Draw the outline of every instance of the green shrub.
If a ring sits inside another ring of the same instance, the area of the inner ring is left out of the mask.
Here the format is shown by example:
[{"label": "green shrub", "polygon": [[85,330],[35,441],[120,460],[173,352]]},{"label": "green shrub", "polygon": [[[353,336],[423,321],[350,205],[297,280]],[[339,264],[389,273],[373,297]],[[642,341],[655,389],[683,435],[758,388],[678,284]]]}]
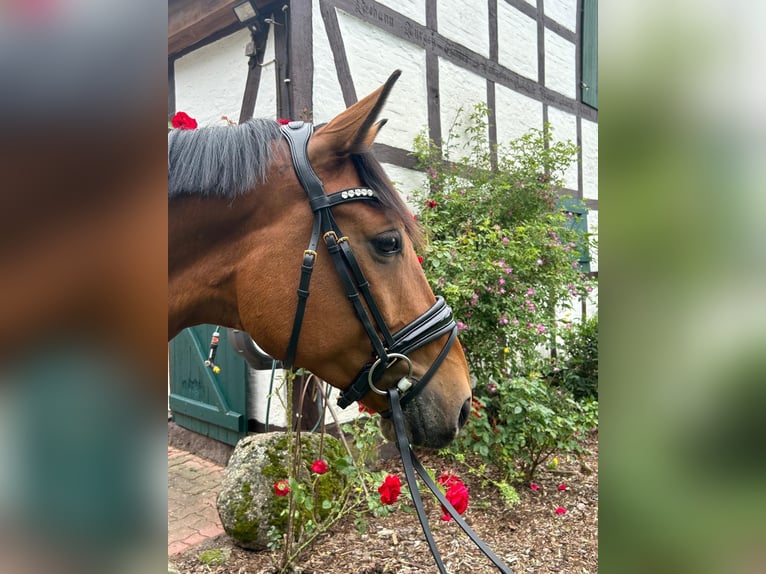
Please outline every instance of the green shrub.
[{"label": "green shrub", "polygon": [[562,353],[556,362],[558,366],[549,374],[549,380],[551,384],[571,392],[576,400],[591,399],[598,399],[598,314],[581,323],[574,323],[571,328],[561,334],[564,343],[561,349]]},{"label": "green shrub", "polygon": [[416,194],[427,240],[423,254],[423,267],[435,293],[443,296],[453,309],[471,372],[476,381],[475,396],[481,408],[469,421],[454,450],[471,450],[503,470],[506,477],[530,480],[541,463],[554,451],[577,452],[579,432],[595,425],[595,410],[578,404],[564,386],[553,390],[539,373],[550,373],[556,366],[549,353],[556,341],[564,340],[570,353],[571,385],[576,386],[575,374],[583,378],[582,385],[596,385],[588,376],[593,375],[597,348],[585,334],[576,340],[568,334],[574,327],[570,321],[559,319],[568,310],[573,312],[581,297],[592,290],[591,280],[579,269],[580,248],[590,238],[578,236],[566,214],[557,207],[562,174],[576,155],[576,145],[552,141],[550,128],[532,131],[505,146],[491,150],[486,146],[487,108],[478,104],[464,127],[457,121],[441,149],[423,136],[415,140],[415,155],[427,175],[427,185]]},{"label": "green shrub", "polygon": [[534,130],[496,151],[496,169],[492,169],[492,156],[486,146],[486,108],[478,105],[467,127],[456,125],[455,130],[463,129],[465,145],[462,152],[449,144],[454,138],[450,136],[441,153],[424,135],[415,140],[415,151],[419,164],[428,173],[428,185],[415,194],[421,205],[420,217],[428,238],[423,254],[423,267],[435,293],[443,296],[453,309],[471,371],[477,382],[476,395],[483,396],[509,377],[526,376],[531,370],[545,370],[545,354],[541,353],[568,324],[556,317],[591,288],[588,278],[580,272],[578,244],[582,239],[569,227],[567,216],[557,208],[557,192],[562,172],[575,157],[576,147],[571,144],[551,141],[550,131]]},{"label": "green shrub", "polygon": [[478,400],[479,404],[455,443],[455,450],[471,450],[500,469],[508,480],[532,481],[537,469],[555,452],[585,453],[580,441],[584,432],[595,425],[595,412],[575,401],[569,393],[549,386],[538,373],[533,373],[530,377],[510,379],[498,385],[496,394]]}]

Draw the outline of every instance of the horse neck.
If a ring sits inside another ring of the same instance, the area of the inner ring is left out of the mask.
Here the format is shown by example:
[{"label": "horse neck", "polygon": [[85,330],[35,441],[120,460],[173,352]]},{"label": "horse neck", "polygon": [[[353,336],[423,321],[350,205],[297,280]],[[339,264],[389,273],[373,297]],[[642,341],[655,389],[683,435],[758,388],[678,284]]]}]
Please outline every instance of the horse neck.
[{"label": "horse neck", "polygon": [[253,211],[250,199],[246,195],[232,200],[195,197],[185,197],[168,200],[168,337],[172,337],[186,327],[202,323],[211,323],[240,328],[234,281],[239,254],[237,245]]}]

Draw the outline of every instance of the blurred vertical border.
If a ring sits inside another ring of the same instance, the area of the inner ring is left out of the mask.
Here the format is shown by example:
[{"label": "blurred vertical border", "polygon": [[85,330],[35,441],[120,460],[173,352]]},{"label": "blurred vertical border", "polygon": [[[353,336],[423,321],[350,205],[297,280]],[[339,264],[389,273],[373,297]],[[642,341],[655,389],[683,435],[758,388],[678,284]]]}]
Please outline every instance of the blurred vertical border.
[{"label": "blurred vertical border", "polygon": [[166,4],[152,0],[6,0],[0,4],[0,380],[0,568],[4,572],[161,572],[166,559],[166,391],[167,380],[166,295],[167,228],[166,179]]},{"label": "blurred vertical border", "polygon": [[766,564],[764,507],[766,476],[764,408],[766,403],[766,190],[763,167],[766,156],[766,76],[763,64],[766,4],[741,0],[648,1],[602,2],[600,13],[600,258],[600,440],[600,570],[606,573],[762,573]]}]

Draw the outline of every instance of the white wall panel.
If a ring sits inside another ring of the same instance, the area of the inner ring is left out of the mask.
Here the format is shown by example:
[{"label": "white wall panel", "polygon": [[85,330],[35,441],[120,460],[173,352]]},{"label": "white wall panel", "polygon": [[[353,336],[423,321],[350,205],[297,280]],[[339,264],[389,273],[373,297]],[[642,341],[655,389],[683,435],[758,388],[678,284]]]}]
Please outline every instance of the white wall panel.
[{"label": "white wall panel", "polygon": [[563,26],[574,32],[576,31],[577,8],[577,0],[545,0],[544,5],[544,10],[545,16],[547,16]]},{"label": "white wall panel", "polygon": [[583,197],[587,199],[598,199],[598,123],[583,119],[581,128],[582,142],[583,184]]},{"label": "white wall panel", "polygon": [[196,119],[201,127],[208,125],[224,125],[220,116],[225,115],[235,121],[239,119],[248,71],[248,59],[245,55],[245,48],[250,39],[249,30],[241,30],[179,58],[174,64],[176,109],[187,113]]},{"label": "white wall panel", "polygon": [[501,0],[498,4],[498,55],[500,64],[535,81],[538,79],[537,22],[531,18],[505,2]]},{"label": "white wall panel", "polygon": [[[465,128],[468,123],[468,117],[473,113],[475,104],[486,101],[487,91],[485,78],[441,58],[439,58],[439,85],[442,139],[446,144],[450,129],[457,117]],[[457,128],[455,136],[449,143],[461,146],[464,138],[459,134],[463,131]],[[457,159],[463,154],[462,149],[458,148],[457,156],[450,159]]]},{"label": "white wall panel", "polygon": [[402,74],[391,93],[380,117],[388,118],[389,122],[375,141],[404,149],[411,149],[414,138],[428,123],[425,64],[425,50],[390,34],[373,25],[366,23],[342,11],[338,11],[340,29],[342,34],[350,69],[357,95],[360,99],[380,87],[395,69],[402,69]]},{"label": "white wall panel", "polygon": [[541,130],[543,126],[542,103],[503,86],[496,85],[495,89],[497,140],[499,144],[506,144],[510,141],[519,137],[531,129]]},{"label": "white wall panel", "polygon": [[[588,226],[588,233],[592,234],[597,241],[598,237],[598,218],[599,214],[598,210],[592,210],[588,212],[587,222]],[[591,272],[598,272],[598,250],[596,245],[596,248],[591,248],[590,252],[591,260]]]},{"label": "white wall panel", "polygon": [[333,55],[329,42],[323,19],[320,12],[319,1],[313,0],[312,16],[313,20],[313,60],[314,68],[313,91],[314,104],[313,108],[315,124],[328,121],[346,108],[338,78]]},{"label": "white wall panel", "polygon": [[423,25],[426,25],[425,6],[425,0],[378,0],[379,3],[387,6],[405,16]]},{"label": "white wall panel", "polygon": [[[576,117],[572,114],[559,110],[549,105],[548,112],[548,120],[553,130],[553,141],[568,141],[576,145],[577,141],[576,121]],[[563,174],[564,186],[569,189],[574,190],[578,190],[578,169],[576,155],[573,161]]]},{"label": "white wall panel", "polygon": [[575,44],[563,38],[550,30],[546,29],[544,33],[545,57],[545,86],[571,98],[576,98],[576,48]]},{"label": "white wall panel", "polygon": [[252,116],[276,119],[277,113],[277,70],[275,58],[275,48],[274,25],[270,25],[262,66],[255,108]]},{"label": "white wall panel", "polygon": [[439,34],[467,47],[471,50],[489,58],[489,19],[487,2],[471,2],[464,0],[440,0],[437,4],[437,24]]}]

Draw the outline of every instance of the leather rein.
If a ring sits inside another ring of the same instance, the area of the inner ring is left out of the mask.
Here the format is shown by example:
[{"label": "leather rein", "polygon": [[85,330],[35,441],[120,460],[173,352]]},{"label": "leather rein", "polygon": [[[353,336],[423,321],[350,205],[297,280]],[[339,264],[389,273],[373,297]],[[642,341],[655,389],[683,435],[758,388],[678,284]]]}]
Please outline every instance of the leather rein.
[{"label": "leather rein", "polygon": [[[392,418],[399,452],[416,511],[430,549],[441,574],[447,573],[429,526],[427,517],[417,485],[416,473],[474,543],[503,574],[514,574],[478,536],[462,518],[431,478],[411,449],[405,430],[403,406],[421,392],[443,362],[457,337],[457,327],[451,309],[440,296],[432,307],[393,335],[386,325],[346,237],[342,235],[332,214],[331,207],[350,201],[378,201],[376,190],[365,187],[347,189],[327,195],[322,182],[312,168],[308,156],[308,143],[314,129],[312,124],[294,120],[280,128],[290,147],[293,165],[298,178],[308,197],[314,216],[312,235],[303,256],[295,317],[284,364],[288,370],[293,367],[309,292],[309,287],[320,238],[324,241],[348,297],[373,346],[375,358],[362,368],[351,385],[339,395],[338,404],[343,409],[371,392],[389,396],[390,409],[379,414]],[[412,362],[406,355],[448,334],[448,340],[427,372],[419,379],[412,379]],[[401,361],[407,362],[409,375],[401,378],[395,387],[383,390],[375,386],[385,371]]]}]

